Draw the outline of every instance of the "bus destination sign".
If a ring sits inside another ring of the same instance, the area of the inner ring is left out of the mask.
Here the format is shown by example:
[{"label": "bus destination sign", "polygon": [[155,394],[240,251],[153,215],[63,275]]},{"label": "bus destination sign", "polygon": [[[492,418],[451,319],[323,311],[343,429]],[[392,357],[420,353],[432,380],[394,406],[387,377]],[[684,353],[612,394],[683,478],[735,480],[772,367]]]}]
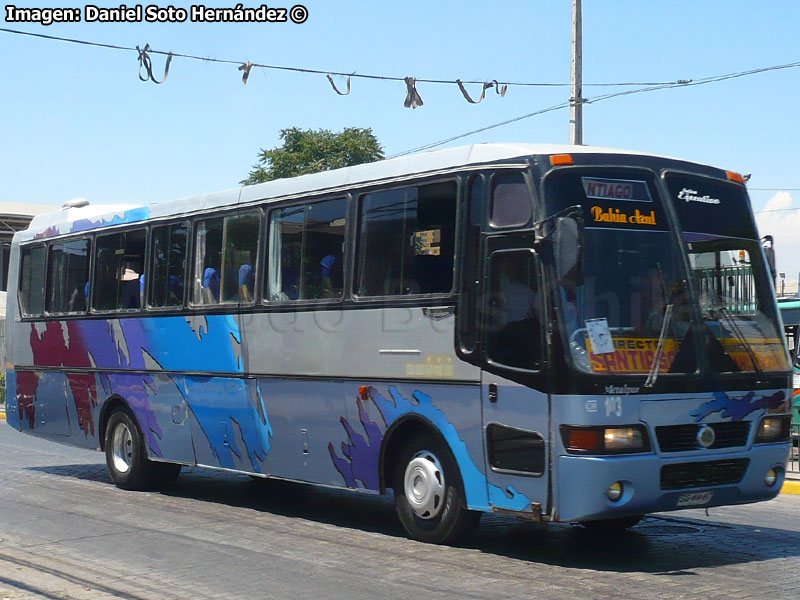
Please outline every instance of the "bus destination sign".
[{"label": "bus destination sign", "polygon": [[645,181],[599,178],[581,177],[585,194],[587,198],[597,199],[631,201],[648,202],[652,202],[647,185]]}]

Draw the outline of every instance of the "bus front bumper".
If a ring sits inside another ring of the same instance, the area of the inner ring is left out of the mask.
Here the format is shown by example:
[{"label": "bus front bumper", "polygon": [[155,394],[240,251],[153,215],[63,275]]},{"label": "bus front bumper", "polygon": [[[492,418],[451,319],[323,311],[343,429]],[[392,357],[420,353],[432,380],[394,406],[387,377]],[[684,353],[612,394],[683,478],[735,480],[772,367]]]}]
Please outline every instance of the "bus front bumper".
[{"label": "bus front bumper", "polygon": [[[619,517],[657,512],[755,502],[772,499],[779,493],[784,480],[790,443],[758,445],[746,452],[720,453],[665,458],[654,454],[598,457],[562,455],[558,460],[555,520],[569,522]],[[610,499],[606,491],[616,482],[622,482],[622,495],[615,501]],[[769,487],[764,480],[771,468],[778,474],[775,482]],[[740,480],[735,469],[745,469]],[[723,483],[710,484],[716,480]]]}]

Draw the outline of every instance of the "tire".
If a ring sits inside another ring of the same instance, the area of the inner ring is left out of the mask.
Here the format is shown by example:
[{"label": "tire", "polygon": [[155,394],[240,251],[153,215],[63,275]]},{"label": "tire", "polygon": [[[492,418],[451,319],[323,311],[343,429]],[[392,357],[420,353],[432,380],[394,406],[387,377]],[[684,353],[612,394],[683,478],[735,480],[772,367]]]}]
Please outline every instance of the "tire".
[{"label": "tire", "polygon": [[593,532],[600,533],[618,533],[633,527],[641,521],[644,515],[635,515],[631,516],[582,522],[581,524],[587,529]]},{"label": "tire", "polygon": [[109,474],[115,485],[126,490],[143,490],[166,486],[174,481],[180,472],[181,464],[155,462],[148,459],[144,440],[139,428],[132,416],[126,409],[118,408],[111,414],[106,429],[105,446],[106,462]]},{"label": "tire", "polygon": [[412,539],[435,544],[453,544],[460,540],[476,526],[480,518],[480,512],[467,510],[461,478],[449,448],[437,437],[426,435],[417,435],[405,446],[396,465],[393,482],[396,511],[403,526]]}]

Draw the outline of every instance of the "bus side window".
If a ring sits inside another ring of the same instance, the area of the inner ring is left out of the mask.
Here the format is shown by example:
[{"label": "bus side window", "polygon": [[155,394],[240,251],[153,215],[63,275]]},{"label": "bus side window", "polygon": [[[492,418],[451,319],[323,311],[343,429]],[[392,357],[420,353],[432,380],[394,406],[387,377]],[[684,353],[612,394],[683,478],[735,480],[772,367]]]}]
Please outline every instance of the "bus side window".
[{"label": "bus side window", "polygon": [[269,257],[268,292],[264,295],[271,301],[294,300],[300,299],[300,288],[301,258],[303,246],[304,205],[281,208],[270,212]]},{"label": "bus side window", "polygon": [[457,185],[453,180],[420,186],[390,189],[364,194],[360,200],[360,224],[356,291],[359,296],[397,296],[421,294],[450,293],[453,282]]},{"label": "bus side window", "polygon": [[46,310],[51,313],[66,313],[85,312],[87,308],[86,296],[85,292],[89,275],[89,251],[90,243],[88,239],[80,239],[56,243],[50,245],[48,265],[46,303]]},{"label": "bus side window", "polygon": [[497,228],[525,226],[532,216],[532,204],[530,194],[523,174],[519,172],[498,174],[493,177],[491,191],[491,218],[490,223],[492,227]]},{"label": "bus side window", "polygon": [[307,206],[305,227],[306,233],[304,260],[303,285],[308,298],[338,298],[342,296],[343,288],[343,266],[346,229],[347,199],[341,198],[333,200],[311,204]]},{"label": "bus side window", "polygon": [[490,265],[490,290],[485,325],[487,337],[487,358],[492,362],[516,368],[535,370],[540,366],[542,358],[542,298],[539,292],[533,255],[529,250],[507,250],[492,253]]},{"label": "bus side window", "polygon": [[44,306],[45,274],[45,264],[46,250],[45,246],[23,247],[21,254],[21,269],[19,301],[22,314],[28,316],[40,315],[43,311]]},{"label": "bus side window", "polygon": [[192,303],[198,305],[219,304],[220,296],[220,280],[223,231],[223,218],[215,218],[198,222],[195,231],[195,239],[194,272],[192,296]]},{"label": "bus side window", "polygon": [[306,204],[291,206],[275,210],[270,213],[269,269],[267,279],[268,290],[265,297],[274,301],[341,298],[343,290],[343,268],[348,200],[344,197]]},{"label": "bus side window", "polygon": [[188,226],[187,222],[182,222],[163,226],[153,227],[151,236],[152,240],[151,254],[152,258],[150,273],[152,280],[150,288],[149,305],[156,308],[181,306],[183,302],[184,283],[188,236]]},{"label": "bus side window", "polygon": [[[96,244],[96,255],[94,273],[94,283],[93,308],[97,310],[138,310],[141,306],[141,286],[144,280],[140,279],[144,271],[144,257],[146,233],[143,229],[98,236]],[[86,295],[85,288],[82,293]]]},{"label": "bus side window", "polygon": [[225,217],[222,271],[220,277],[222,288],[222,302],[250,304],[254,298],[254,269],[256,264],[261,221],[261,211],[255,211],[242,214]]}]

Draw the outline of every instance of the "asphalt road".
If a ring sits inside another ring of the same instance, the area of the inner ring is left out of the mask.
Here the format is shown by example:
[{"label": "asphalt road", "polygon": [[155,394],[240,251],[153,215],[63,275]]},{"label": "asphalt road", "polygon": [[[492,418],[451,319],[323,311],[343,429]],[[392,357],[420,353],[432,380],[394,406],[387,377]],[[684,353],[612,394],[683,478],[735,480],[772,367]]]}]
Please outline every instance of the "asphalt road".
[{"label": "asphalt road", "polygon": [[406,539],[389,500],[194,469],[187,470],[169,492],[125,492],[111,485],[100,453],[79,450],[25,436],[0,421],[0,600],[27,598],[219,599],[234,598],[328,599],[515,598],[577,599],[586,598],[800,598],[800,496],[784,494],[769,503],[738,507],[688,511],[650,516],[627,534],[603,538],[593,537],[578,527],[537,525],[505,517],[485,516],[478,531],[461,547],[435,547]]}]

